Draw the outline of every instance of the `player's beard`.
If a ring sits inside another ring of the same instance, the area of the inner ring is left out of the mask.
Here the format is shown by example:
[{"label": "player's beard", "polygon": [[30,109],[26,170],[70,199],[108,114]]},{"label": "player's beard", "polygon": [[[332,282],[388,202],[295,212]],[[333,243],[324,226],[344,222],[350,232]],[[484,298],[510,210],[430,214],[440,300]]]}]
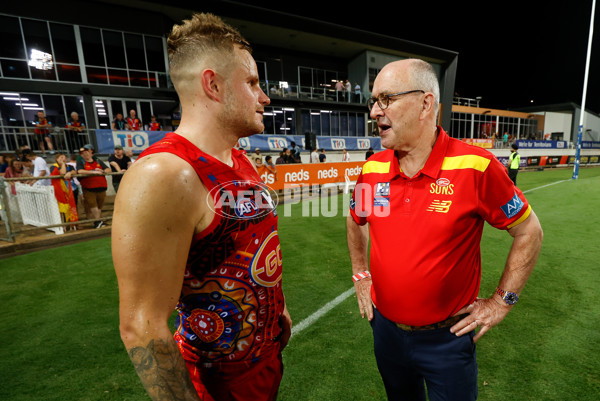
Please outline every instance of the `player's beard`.
[{"label": "player's beard", "polygon": [[246,137],[260,133],[264,131],[264,122],[258,117],[256,106],[250,107],[240,102],[238,98],[234,96],[232,91],[230,90],[226,99],[225,106],[219,115],[219,119],[224,129],[228,130],[230,134],[234,135],[239,138]]}]

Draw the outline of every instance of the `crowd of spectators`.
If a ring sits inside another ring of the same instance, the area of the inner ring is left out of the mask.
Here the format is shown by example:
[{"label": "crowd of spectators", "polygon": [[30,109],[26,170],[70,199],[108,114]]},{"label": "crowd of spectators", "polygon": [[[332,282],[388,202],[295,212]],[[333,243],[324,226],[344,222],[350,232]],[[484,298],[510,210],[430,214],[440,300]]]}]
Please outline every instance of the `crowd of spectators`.
[{"label": "crowd of spectators", "polygon": [[124,150],[121,146],[116,146],[114,154],[110,155],[108,159],[108,165],[95,155],[93,146],[87,143],[79,148],[79,152],[69,155],[62,153],[56,153],[50,162],[45,156],[33,152],[28,146],[21,146],[12,154],[6,154],[0,155],[0,175],[9,180],[4,182],[4,197],[9,207],[11,220],[15,223],[23,222],[17,199],[16,182],[32,186],[52,186],[61,218],[63,223],[73,223],[64,225],[66,230],[74,230],[83,226],[75,223],[81,220],[78,206],[82,204],[86,220],[93,220],[93,228],[99,228],[105,225],[101,215],[108,187],[106,175],[111,172],[113,187],[116,194],[123,173],[130,167],[133,160],[131,149]]}]

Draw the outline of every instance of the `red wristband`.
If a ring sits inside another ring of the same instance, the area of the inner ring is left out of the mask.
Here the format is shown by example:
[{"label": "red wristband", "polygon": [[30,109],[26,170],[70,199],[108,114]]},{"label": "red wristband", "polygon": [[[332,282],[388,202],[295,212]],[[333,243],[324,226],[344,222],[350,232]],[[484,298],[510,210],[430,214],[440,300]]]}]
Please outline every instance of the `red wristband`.
[{"label": "red wristband", "polygon": [[367,278],[371,276],[369,271],[363,271],[365,272],[358,273],[352,276],[353,281],[356,282],[365,278]]}]

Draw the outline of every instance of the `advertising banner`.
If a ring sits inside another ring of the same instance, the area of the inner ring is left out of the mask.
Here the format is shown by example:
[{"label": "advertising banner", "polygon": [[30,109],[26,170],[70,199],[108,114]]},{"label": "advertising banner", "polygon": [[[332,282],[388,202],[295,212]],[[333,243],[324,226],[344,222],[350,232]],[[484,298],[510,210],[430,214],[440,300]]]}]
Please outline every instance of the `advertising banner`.
[{"label": "advertising banner", "polygon": [[600,149],[600,142],[594,141],[582,141],[581,143],[581,147],[584,149]]},{"label": "advertising banner", "polygon": [[[97,153],[106,154],[112,154],[116,145],[131,149],[134,153],[139,154],[148,147],[161,139],[166,135],[167,131],[115,131],[107,129],[96,129]],[[236,148],[241,148],[247,151],[253,151],[257,148],[264,152],[279,152],[291,146],[291,142],[295,142],[302,150],[306,150],[304,135],[268,135],[258,134],[250,137],[242,138],[238,141]],[[344,149],[351,151],[374,149],[375,151],[382,150],[380,137],[338,137],[316,136],[317,148],[332,151],[340,151]]]},{"label": "advertising banner", "polygon": [[296,186],[321,185],[331,183],[344,183],[348,178],[348,181],[356,181],[361,172],[364,161],[357,162],[345,162],[302,164],[290,164],[276,165],[276,173],[271,172],[268,168],[264,166],[258,169],[259,174],[263,182],[273,190],[281,190]]},{"label": "advertising banner", "polygon": [[517,140],[516,142],[519,149],[550,149],[548,148],[557,149],[567,149],[567,141],[545,140]]},{"label": "advertising banner", "polygon": [[463,138],[462,141],[475,146],[481,147],[487,149],[492,149],[493,147],[493,140],[491,139],[479,139]]}]

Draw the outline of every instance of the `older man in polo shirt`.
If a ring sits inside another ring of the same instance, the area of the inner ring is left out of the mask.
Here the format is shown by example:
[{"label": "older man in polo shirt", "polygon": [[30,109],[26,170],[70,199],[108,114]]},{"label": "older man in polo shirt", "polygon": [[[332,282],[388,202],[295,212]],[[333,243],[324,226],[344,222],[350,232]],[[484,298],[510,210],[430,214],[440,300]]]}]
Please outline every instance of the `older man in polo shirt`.
[{"label": "older man in polo shirt", "polygon": [[[371,117],[377,121],[383,146],[387,149],[371,157],[364,165],[350,204],[350,214],[347,221],[348,243],[360,313],[371,321],[377,362],[389,400],[425,400],[425,384],[429,400],[475,400],[477,396],[477,370],[475,342],[491,328],[501,322],[516,302],[536,262],[542,242],[542,230],[538,220],[523,194],[510,180],[503,165],[489,152],[449,137],[437,124],[439,85],[433,68],[422,60],[409,59],[388,64],[377,76],[369,104]],[[514,238],[503,273],[495,293],[489,298],[478,298],[481,273],[480,241],[485,221],[499,229],[506,230]],[[371,241],[370,262],[368,252],[369,234]]]}]

